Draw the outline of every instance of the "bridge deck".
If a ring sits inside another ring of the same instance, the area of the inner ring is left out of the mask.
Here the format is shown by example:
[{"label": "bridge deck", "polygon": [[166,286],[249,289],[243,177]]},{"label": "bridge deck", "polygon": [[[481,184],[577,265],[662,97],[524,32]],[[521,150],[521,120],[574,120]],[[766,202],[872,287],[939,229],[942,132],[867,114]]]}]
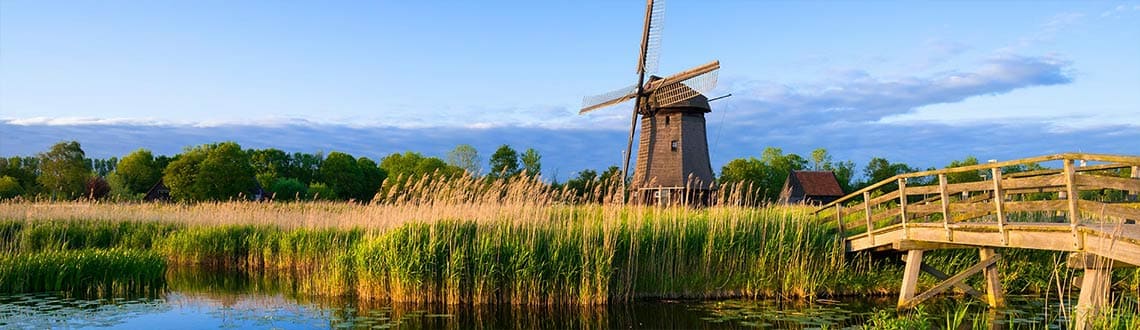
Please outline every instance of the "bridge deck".
[{"label": "bridge deck", "polygon": [[1004,224],[1004,234],[996,223],[957,223],[946,225],[939,223],[910,223],[904,231],[902,223],[878,229],[870,235],[866,233],[850,236],[847,241],[849,251],[857,251],[879,248],[889,248],[903,241],[916,241],[978,247],[1003,247],[1075,252],[1086,252],[1134,265],[1140,265],[1140,224],[1084,224],[1076,226],[1076,236],[1069,223],[1014,223]]}]

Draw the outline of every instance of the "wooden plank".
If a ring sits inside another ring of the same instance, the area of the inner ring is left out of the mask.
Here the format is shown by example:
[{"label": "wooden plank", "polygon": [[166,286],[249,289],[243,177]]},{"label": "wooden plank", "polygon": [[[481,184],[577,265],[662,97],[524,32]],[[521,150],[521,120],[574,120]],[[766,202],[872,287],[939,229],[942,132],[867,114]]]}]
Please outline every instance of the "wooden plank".
[{"label": "wooden plank", "polygon": [[1052,175],[1048,176],[1043,176],[1024,178],[1005,178],[1002,183],[1003,188],[1007,190],[1030,189],[1044,189],[1064,186],[1064,177],[1061,175]]},{"label": "wooden plank", "polygon": [[1031,212],[1054,211],[1060,211],[1065,209],[1067,202],[1062,200],[1041,200],[1039,201],[1017,201],[1005,202],[1004,206],[1007,212]]},{"label": "wooden plank", "polygon": [[842,215],[842,204],[836,204],[835,209],[835,214],[837,225],[837,229],[840,234],[846,236],[846,230]]},{"label": "wooden plank", "polygon": [[[921,294],[917,295],[905,302],[901,301],[901,293],[900,298],[899,308],[910,308],[948,289],[956,283],[960,282],[969,277],[980,272],[1000,260],[1000,255],[994,255],[991,258],[985,259],[970,267],[960,273],[941,282],[932,288]],[[904,273],[904,289],[906,285],[905,281],[907,273]],[[910,259],[908,254],[908,266],[910,263]]]},{"label": "wooden plank", "polygon": [[1078,159],[1082,160],[1106,162],[1127,164],[1128,165],[1140,165],[1140,157],[1136,156],[1117,155],[1109,154],[1071,153],[1056,155],[1066,159]]},{"label": "wooden plank", "polygon": [[917,288],[918,278],[921,268],[924,250],[909,250],[905,257],[905,265],[898,303],[898,308],[909,308],[918,303],[913,304]]},{"label": "wooden plank", "polygon": [[991,248],[979,248],[980,260],[993,260],[984,269],[984,282],[986,286],[986,302],[993,308],[1003,307],[1005,304],[1004,292],[1001,283],[1000,273],[995,262],[1001,257]]},{"label": "wooden plank", "polygon": [[908,186],[906,193],[911,196],[921,195],[925,195],[938,193],[940,187],[933,185],[929,185],[927,186]]},{"label": "wooden plank", "polygon": [[1140,191],[1140,180],[1129,178],[1110,177],[1106,176],[1092,175],[1076,175],[1076,181],[1078,185],[1085,186],[1092,186],[1101,189],[1107,188],[1128,191]]},{"label": "wooden plank", "polygon": [[946,232],[947,241],[953,241],[953,231],[948,227],[951,220],[951,216],[949,204],[949,194],[947,188],[947,178],[945,174],[938,174],[939,182],[939,191],[941,203],[940,204],[940,208],[943,218],[943,227]]},{"label": "wooden plank", "polygon": [[1080,211],[1081,211],[1102,217],[1109,216],[1124,220],[1140,220],[1140,209],[1128,207],[1120,205],[1103,203],[1094,201],[1081,201],[1080,206]]},{"label": "wooden plank", "polygon": [[1067,260],[1067,267],[1077,269],[1087,269],[1091,268],[1106,269],[1136,268],[1136,266],[1134,265],[1104,257],[1088,253],[1079,252],[1069,253]]},{"label": "wooden plank", "polygon": [[[1140,179],[1140,166],[1131,166],[1130,171],[1130,177],[1133,179]],[[1140,200],[1140,190],[1134,190],[1129,193],[1129,200],[1135,202]]]},{"label": "wooden plank", "polygon": [[952,195],[963,192],[984,191],[988,191],[992,189],[991,183],[984,181],[975,181],[977,182],[972,182],[949,184],[947,188],[948,193]]},{"label": "wooden plank", "polygon": [[955,244],[936,242],[920,241],[905,239],[896,241],[891,244],[893,250],[901,251],[918,250],[928,250],[953,249],[974,248],[974,246]]},{"label": "wooden plank", "polygon": [[[956,288],[970,295],[982,300],[987,300],[986,295],[970,286],[961,282],[951,284]],[[922,271],[927,273],[939,280],[944,281],[950,278],[950,276],[943,272],[933,267],[923,263],[921,267]]]}]

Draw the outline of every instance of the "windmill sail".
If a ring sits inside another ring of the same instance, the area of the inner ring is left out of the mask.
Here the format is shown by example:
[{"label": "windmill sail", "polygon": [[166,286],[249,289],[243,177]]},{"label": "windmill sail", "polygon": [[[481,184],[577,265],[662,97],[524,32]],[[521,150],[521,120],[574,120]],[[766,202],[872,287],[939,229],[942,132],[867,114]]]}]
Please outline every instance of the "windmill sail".
[{"label": "windmill sail", "polygon": [[664,0],[648,0],[643,41],[639,58],[638,69],[637,73],[653,74],[657,72],[660,55],[661,39],[663,27],[664,13]]},{"label": "windmill sail", "polygon": [[608,106],[617,104],[626,101],[635,97],[637,90],[637,85],[633,85],[622,88],[609,92],[593,96],[584,97],[582,108],[578,114],[582,114]]},{"label": "windmill sail", "polygon": [[653,104],[658,107],[665,107],[679,103],[709,91],[716,87],[719,69],[719,61],[714,61],[682,72],[666,78],[652,81],[650,88],[645,92],[651,94]]}]

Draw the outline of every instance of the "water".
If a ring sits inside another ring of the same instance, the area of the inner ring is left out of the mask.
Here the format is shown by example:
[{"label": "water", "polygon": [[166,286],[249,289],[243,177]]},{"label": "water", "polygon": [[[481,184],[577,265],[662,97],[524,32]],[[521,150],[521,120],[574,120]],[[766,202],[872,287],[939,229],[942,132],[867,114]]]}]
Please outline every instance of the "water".
[{"label": "water", "polygon": [[[90,299],[71,297],[58,293],[43,293],[0,296],[0,328],[103,328],[182,329],[222,328],[295,329],[329,328],[344,329],[373,329],[396,328],[406,329],[471,328],[497,329],[638,328],[730,329],[737,328],[856,328],[874,317],[879,310],[893,311],[894,299],[889,297],[818,300],[814,303],[740,300],[708,301],[678,301],[668,300],[604,306],[572,306],[550,307],[495,305],[487,306],[394,304],[345,298],[313,298],[296,292],[296,287],[278,277],[268,278],[242,274],[186,273],[172,272],[168,290],[151,296]],[[991,314],[981,302],[962,305],[968,298],[943,299],[924,304],[919,317],[930,319],[933,324],[945,324],[944,319],[965,306],[969,318],[982,317],[1003,328],[1028,326],[1034,328],[1060,328],[1065,319],[1049,313],[1060,309],[1055,306],[1046,306],[1045,299],[1033,297],[1013,297],[1010,308]]]}]

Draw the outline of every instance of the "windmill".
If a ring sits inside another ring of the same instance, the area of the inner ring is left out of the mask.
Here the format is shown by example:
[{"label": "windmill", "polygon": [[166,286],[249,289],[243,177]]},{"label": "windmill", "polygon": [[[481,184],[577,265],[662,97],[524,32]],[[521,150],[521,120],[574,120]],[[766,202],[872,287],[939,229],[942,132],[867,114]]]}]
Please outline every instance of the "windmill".
[{"label": "windmill", "polygon": [[637,68],[638,80],[635,85],[584,99],[581,114],[629,101],[634,100],[629,136],[622,169],[623,178],[627,175],[638,118],[641,117],[641,131],[635,170],[629,189],[635,201],[655,203],[669,203],[682,197],[706,196],[713,187],[713,177],[709,157],[704,114],[711,111],[708,98],[701,94],[715,88],[720,61],[714,61],[664,78],[654,75],[659,57],[663,8],[659,2],[648,0]]}]

